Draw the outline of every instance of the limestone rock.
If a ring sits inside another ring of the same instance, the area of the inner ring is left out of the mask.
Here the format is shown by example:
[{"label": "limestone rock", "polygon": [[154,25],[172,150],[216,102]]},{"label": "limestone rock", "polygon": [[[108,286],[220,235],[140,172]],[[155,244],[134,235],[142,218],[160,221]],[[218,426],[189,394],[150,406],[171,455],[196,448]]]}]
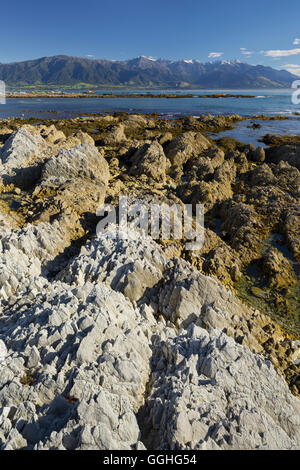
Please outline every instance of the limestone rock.
[{"label": "limestone rock", "polygon": [[157,142],[152,142],[154,143],[144,145],[139,149],[135,152],[131,159],[131,168],[130,173],[136,176],[143,174],[147,175],[149,179],[157,182],[164,183],[166,179],[166,173],[170,167],[170,163],[167,159],[164,153],[162,146]]},{"label": "limestone rock", "polygon": [[123,124],[117,124],[111,128],[109,134],[106,135],[102,140],[103,144],[109,146],[114,146],[118,145],[127,141],[127,138],[125,134],[125,129]]},{"label": "limestone rock", "polygon": [[[153,371],[151,379],[151,392],[143,411],[143,416],[146,422],[144,438],[147,448],[180,450],[189,449],[241,449],[299,449],[300,432],[299,421],[300,401],[290,395],[286,385],[276,373],[270,363],[264,361],[258,356],[251,354],[247,348],[239,345],[218,330],[213,329],[208,332],[194,325],[187,332],[183,332],[176,338],[171,337],[165,341],[156,340],[154,347],[156,352],[152,363]],[[270,380],[273,389],[277,395],[279,407],[274,407],[273,394],[270,390]],[[247,370],[247,374],[243,375],[242,370]]]},{"label": "limestone rock", "polygon": [[5,345],[3,341],[1,339],[0,341],[0,363],[4,362],[7,355],[7,350]]},{"label": "limestone rock", "polygon": [[0,152],[0,158],[2,162],[2,165],[0,169],[0,174],[5,184],[14,184],[21,187],[28,188],[39,178],[41,169],[41,163],[45,162],[46,154],[45,156],[46,145],[42,137],[37,134],[30,134],[25,128],[20,128],[10,136],[3,147]]},{"label": "limestone rock", "polygon": [[201,134],[192,132],[188,132],[179,135],[172,140],[167,146],[165,150],[166,155],[171,162],[175,166],[181,166],[185,164],[190,158],[194,158],[198,156],[202,151],[208,149],[211,145],[207,138]]},{"label": "limestone rock", "polygon": [[42,172],[42,180],[53,179],[57,180],[59,183],[76,178],[89,179],[99,183],[101,182],[107,185],[109,178],[109,168],[107,163],[95,147],[85,143],[68,150],[63,149],[56,155],[50,158],[45,165]]},{"label": "limestone rock", "polygon": [[297,168],[300,170],[300,147],[299,143],[294,145],[287,145],[273,146],[268,149],[266,153],[267,157],[267,162],[274,163],[279,163],[280,161],[284,161]]}]

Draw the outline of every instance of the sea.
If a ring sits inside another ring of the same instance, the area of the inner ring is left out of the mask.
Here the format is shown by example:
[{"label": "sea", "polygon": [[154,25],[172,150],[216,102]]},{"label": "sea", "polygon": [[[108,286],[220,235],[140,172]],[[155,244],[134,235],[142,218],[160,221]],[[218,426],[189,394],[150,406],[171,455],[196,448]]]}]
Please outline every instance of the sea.
[{"label": "sea", "polygon": [[[237,114],[249,118],[237,124],[235,129],[217,135],[219,137],[226,136],[238,139],[243,142],[257,144],[263,135],[268,133],[286,135],[300,135],[300,105],[293,104],[292,99],[293,89],[267,90],[187,90],[182,91],[174,90],[140,90],[118,91],[113,90],[114,94],[126,94],[126,97],[106,98],[16,98],[7,99],[6,104],[0,106],[0,119],[16,117],[46,119],[70,119],[84,114],[97,113],[127,112],[132,113],[157,113],[171,118],[191,115],[197,117],[203,114],[222,115]],[[174,93],[182,95],[187,94],[193,94],[193,98],[135,98],[130,95],[134,93],[148,93],[155,94]],[[252,95],[256,98],[200,98],[198,95],[224,93],[236,95]],[[261,114],[273,117],[281,115],[287,116],[289,120],[263,121],[253,119],[253,116]],[[248,128],[254,122],[258,122],[263,126],[259,129]],[[112,90],[90,90],[94,93],[112,93]]]}]

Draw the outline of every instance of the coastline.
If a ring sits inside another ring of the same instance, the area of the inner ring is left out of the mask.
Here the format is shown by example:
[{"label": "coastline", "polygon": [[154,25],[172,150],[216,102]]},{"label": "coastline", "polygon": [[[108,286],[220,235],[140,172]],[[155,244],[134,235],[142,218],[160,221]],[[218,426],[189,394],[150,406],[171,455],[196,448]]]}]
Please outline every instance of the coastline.
[{"label": "coastline", "polygon": [[98,94],[90,92],[79,93],[73,92],[66,93],[46,92],[29,92],[25,93],[19,92],[9,92],[5,95],[7,99],[16,98],[24,99],[31,98],[95,98],[99,99],[112,98],[155,98],[160,99],[164,98],[171,99],[203,98],[219,99],[228,98],[235,98],[239,99],[243,98],[247,99],[251,98],[255,98],[255,95],[217,93],[198,95],[190,93],[179,94],[173,93],[160,93],[154,94],[149,92],[147,93],[131,93],[129,96],[128,93],[118,93],[120,94],[108,93]]}]

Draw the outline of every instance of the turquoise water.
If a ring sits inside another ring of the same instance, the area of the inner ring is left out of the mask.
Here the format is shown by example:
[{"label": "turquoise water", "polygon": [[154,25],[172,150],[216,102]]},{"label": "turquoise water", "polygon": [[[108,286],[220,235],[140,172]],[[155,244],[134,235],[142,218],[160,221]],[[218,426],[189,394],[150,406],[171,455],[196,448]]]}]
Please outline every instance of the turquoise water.
[{"label": "turquoise water", "polygon": [[[293,105],[291,100],[292,90],[241,90],[187,90],[178,92],[173,90],[146,91],[136,90],[125,92],[129,96],[125,98],[74,98],[50,98],[46,99],[36,98],[22,99],[16,98],[8,99],[5,105],[0,105],[0,118],[18,117],[55,118],[67,118],[86,113],[110,113],[116,111],[122,111],[134,113],[158,113],[176,117],[187,115],[199,116],[203,114],[237,114],[250,117],[259,114],[263,114],[271,116],[284,115],[291,117],[288,121],[272,121],[260,122],[262,129],[247,129],[248,121],[242,122],[234,131],[226,132],[226,134],[243,141],[256,143],[261,136],[267,133],[300,134],[300,117],[293,114],[300,111],[300,106]],[[133,98],[129,95],[136,92],[143,93],[150,92],[154,94],[163,93],[194,94],[193,98],[176,99],[158,98]],[[255,95],[255,98],[199,98],[198,95],[220,93]],[[109,90],[102,90],[95,93],[109,93]],[[114,92],[113,93],[124,93],[124,91]]]}]

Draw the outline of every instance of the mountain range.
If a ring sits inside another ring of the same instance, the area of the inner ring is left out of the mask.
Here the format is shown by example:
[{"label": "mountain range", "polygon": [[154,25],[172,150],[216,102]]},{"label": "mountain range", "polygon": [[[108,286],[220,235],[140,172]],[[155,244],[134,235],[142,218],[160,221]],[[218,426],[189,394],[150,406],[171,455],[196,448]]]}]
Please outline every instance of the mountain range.
[{"label": "mountain range", "polygon": [[217,61],[205,63],[195,60],[187,60],[173,61],[142,56],[134,59],[123,61],[116,61],[100,59],[92,59],[59,55],[20,62],[8,63],[0,63],[0,80],[4,80],[9,87],[37,87],[42,86],[51,87],[55,86],[84,87],[125,87],[148,88],[183,88],[216,89],[244,89],[267,88],[289,88],[294,80],[300,78],[284,70],[279,70],[260,65],[255,66],[237,61]]}]

